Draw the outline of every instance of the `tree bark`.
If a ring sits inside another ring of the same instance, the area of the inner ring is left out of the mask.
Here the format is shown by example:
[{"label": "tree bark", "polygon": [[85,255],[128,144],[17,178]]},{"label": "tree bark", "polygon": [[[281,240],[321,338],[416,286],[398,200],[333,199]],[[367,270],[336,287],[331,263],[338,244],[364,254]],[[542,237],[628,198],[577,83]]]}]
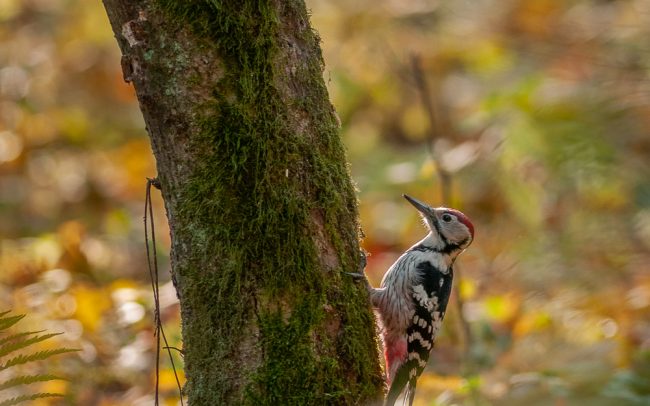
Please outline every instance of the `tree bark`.
[{"label": "tree bark", "polygon": [[171,232],[172,276],[180,299],[187,384],[185,390],[191,405],[239,404],[360,404],[381,397],[383,383],[378,359],[374,320],[363,285],[356,285],[344,272],[357,272],[359,261],[357,206],[339,134],[339,125],[322,78],[323,64],[317,35],[312,29],[302,0],[241,1],[103,0],[122,54],[124,80],[133,81],[151,140]]}]

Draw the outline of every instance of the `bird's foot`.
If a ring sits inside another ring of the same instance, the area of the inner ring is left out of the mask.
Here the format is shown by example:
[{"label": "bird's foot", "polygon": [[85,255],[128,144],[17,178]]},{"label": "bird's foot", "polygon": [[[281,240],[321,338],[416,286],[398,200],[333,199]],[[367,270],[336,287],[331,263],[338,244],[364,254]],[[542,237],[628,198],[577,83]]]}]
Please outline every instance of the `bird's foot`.
[{"label": "bird's foot", "polygon": [[367,265],[367,253],[362,247],[359,252],[360,257],[359,268],[359,273],[364,273],[364,271]]},{"label": "bird's foot", "polygon": [[367,278],[366,277],[365,274],[361,273],[343,272],[346,274],[350,276],[356,281],[362,281]]},{"label": "bird's foot", "polygon": [[350,276],[357,282],[364,282],[368,285],[369,283],[364,272],[367,264],[367,254],[365,250],[361,249],[359,253],[360,253],[360,260],[359,265],[358,272],[343,272]]}]

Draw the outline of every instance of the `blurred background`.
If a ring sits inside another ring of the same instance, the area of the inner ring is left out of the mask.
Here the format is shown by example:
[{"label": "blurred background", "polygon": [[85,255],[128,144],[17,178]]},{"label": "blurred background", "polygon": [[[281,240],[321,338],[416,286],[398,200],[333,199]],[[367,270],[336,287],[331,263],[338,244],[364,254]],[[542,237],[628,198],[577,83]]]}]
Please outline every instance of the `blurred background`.
[{"label": "blurred background", "polygon": [[[650,0],[563,0],[309,0],[313,25],[321,35],[326,68],[324,77],[340,119],[352,175],[358,187],[365,249],[371,253],[367,273],[376,286],[389,265],[425,232],[415,210],[400,197],[404,192],[436,205],[448,204],[464,211],[476,225],[476,240],[459,261],[456,296],[430,364],[418,385],[417,405],[650,405]],[[154,347],[151,296],[145,257],[142,225],[145,179],[157,173],[133,89],[122,81],[119,52],[101,3],[79,0],[0,0],[0,308],[28,314],[20,328],[63,332],[52,345],[80,348],[81,352],[48,360],[47,371],[71,378],[34,386],[38,390],[63,392],[66,398],[39,404],[103,405],[152,405]],[[154,207],[162,265],[161,310],[170,344],[179,346],[178,309],[168,275],[169,240],[162,201],[154,192]],[[169,365],[163,362],[161,388],[167,404],[176,404],[175,381]],[[415,72],[421,73],[436,113],[431,121]],[[441,194],[440,168],[450,176],[450,197]],[[433,136],[434,162],[427,146]]]}]

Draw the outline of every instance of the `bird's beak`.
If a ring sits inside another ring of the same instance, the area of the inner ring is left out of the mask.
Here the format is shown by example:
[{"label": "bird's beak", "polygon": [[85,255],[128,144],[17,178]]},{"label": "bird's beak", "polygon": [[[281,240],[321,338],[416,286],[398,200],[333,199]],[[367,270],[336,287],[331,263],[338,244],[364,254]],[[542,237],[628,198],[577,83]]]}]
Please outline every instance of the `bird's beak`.
[{"label": "bird's beak", "polygon": [[407,200],[419,211],[423,214],[428,215],[430,215],[429,216],[433,214],[433,209],[429,206],[422,202],[412,197],[405,194],[403,194],[403,197]]}]

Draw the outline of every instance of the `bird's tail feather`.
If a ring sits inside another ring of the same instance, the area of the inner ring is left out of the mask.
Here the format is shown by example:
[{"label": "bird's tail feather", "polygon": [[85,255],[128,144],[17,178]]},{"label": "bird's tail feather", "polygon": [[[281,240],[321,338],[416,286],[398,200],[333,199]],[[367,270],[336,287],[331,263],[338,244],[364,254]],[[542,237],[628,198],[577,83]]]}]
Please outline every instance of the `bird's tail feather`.
[{"label": "bird's tail feather", "polygon": [[408,375],[399,373],[405,371],[400,368],[397,373],[391,384],[383,406],[394,406],[399,396],[403,389],[406,385],[408,381]]},{"label": "bird's tail feather", "polygon": [[416,384],[416,380],[412,378],[411,382],[410,380],[406,389],[404,400],[404,405],[412,406],[415,394]]},{"label": "bird's tail feather", "polygon": [[385,401],[384,406],[394,406],[399,396],[404,388],[407,387],[406,397],[405,400],[410,398],[409,405],[411,405],[413,400],[417,376],[411,378],[410,373],[414,366],[407,362],[399,367],[391,384]]}]

